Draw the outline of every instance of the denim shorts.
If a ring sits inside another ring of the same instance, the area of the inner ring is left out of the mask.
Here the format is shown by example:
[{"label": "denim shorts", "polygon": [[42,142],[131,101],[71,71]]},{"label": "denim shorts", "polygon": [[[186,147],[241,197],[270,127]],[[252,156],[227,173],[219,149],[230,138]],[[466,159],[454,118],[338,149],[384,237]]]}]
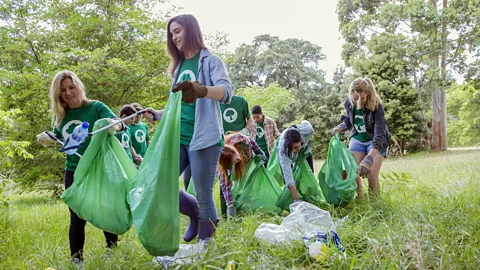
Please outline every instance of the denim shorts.
[{"label": "denim shorts", "polygon": [[[350,151],[361,152],[367,154],[369,153],[372,147],[372,140],[366,142],[362,142],[352,137],[350,139],[349,145],[349,149]],[[388,147],[385,151],[381,150],[380,149],[379,153],[386,158],[388,153]]]}]

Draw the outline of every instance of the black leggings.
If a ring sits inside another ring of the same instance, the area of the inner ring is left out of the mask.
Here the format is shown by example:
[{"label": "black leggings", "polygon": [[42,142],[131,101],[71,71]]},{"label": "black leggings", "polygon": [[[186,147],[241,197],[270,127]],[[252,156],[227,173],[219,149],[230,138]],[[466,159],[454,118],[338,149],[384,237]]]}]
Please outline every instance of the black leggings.
[{"label": "black leggings", "polygon": [[[72,258],[78,258],[83,261],[83,250],[85,239],[85,229],[86,221],[77,216],[69,207],[70,213],[70,222],[69,235],[70,249]],[[115,247],[118,240],[118,235],[103,231],[106,239],[106,244],[107,248]],[[69,171],[65,171],[64,178],[65,189],[72,185],[74,178],[74,173]]]},{"label": "black leggings", "polygon": [[312,171],[313,172],[314,172],[313,157],[313,156],[311,153],[306,159],[306,160]]}]

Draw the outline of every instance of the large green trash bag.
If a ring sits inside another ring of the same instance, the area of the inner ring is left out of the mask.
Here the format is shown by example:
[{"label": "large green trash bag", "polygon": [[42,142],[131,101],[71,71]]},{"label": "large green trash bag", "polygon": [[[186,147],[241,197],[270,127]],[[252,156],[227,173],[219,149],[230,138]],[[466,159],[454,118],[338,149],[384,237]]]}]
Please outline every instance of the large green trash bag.
[{"label": "large green trash bag", "polygon": [[276,180],[280,187],[284,187],[284,181],[282,172],[281,167],[279,161],[277,157],[277,149],[279,141],[279,139],[278,138],[273,149],[272,153],[270,153],[270,156],[268,162],[267,169],[269,174]]},{"label": "large green trash bag", "polygon": [[[132,224],[132,219],[129,206],[127,202],[127,195],[131,187],[131,182],[136,174],[136,170],[133,163],[116,137],[109,134],[108,129],[93,136],[89,145],[79,162],[74,175],[74,182],[61,196],[67,205],[81,218],[91,223],[96,227],[109,232],[120,235],[128,231]],[[94,131],[109,124],[108,119],[99,119],[94,125],[93,129]]]},{"label": "large green trash bag", "polygon": [[188,193],[193,196],[196,197],[196,193],[194,187],[193,179],[191,178],[187,189],[187,193]]},{"label": "large green trash bag", "polygon": [[[293,176],[298,194],[302,200],[313,204],[320,207],[327,208],[329,206],[323,195],[318,183],[311,169],[306,160],[305,149],[306,148],[302,147],[294,164],[293,171]],[[276,204],[279,207],[285,210],[289,211],[289,205],[294,202],[294,201],[289,189],[285,187],[280,195]]]},{"label": "large green trash bag", "polygon": [[[250,160],[247,165],[246,170],[240,181],[234,181],[234,185],[232,188],[232,196],[235,202],[235,206],[239,212],[248,212],[252,213],[258,211],[263,211],[271,213],[279,213],[283,210],[275,205],[278,198],[281,192],[281,188],[275,179],[271,176],[263,165],[263,161],[260,156],[256,156],[255,158]],[[235,175],[232,175],[232,179],[234,179]]]},{"label": "large green trash bag", "polygon": [[329,145],[327,158],[322,167],[318,175],[319,183],[322,191],[327,201],[333,205],[337,206],[345,202],[351,201],[354,197],[357,187],[356,181],[357,175],[357,165],[354,158],[346,146],[340,141],[338,137],[331,137]]},{"label": "large green trash bag", "polygon": [[180,137],[181,91],[170,95],[163,115],[134,180],[133,187],[128,196],[133,218],[133,222],[140,240],[143,245],[151,255],[158,256],[174,255],[179,247],[180,241],[179,206],[179,175]]}]

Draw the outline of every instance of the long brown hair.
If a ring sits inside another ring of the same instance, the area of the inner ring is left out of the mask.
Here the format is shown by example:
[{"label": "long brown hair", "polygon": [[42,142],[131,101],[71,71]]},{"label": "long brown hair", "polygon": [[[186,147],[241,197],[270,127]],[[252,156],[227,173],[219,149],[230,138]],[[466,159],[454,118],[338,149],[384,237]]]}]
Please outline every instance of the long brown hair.
[{"label": "long brown hair", "polygon": [[[206,48],[204,44],[202,33],[199,24],[197,20],[193,15],[189,14],[182,14],[184,15],[179,15],[170,19],[167,26],[167,46],[168,50],[171,60],[168,68],[168,72],[172,77],[176,67],[180,61],[184,58],[184,51],[192,52]],[[183,52],[179,51],[173,41],[172,33],[170,31],[170,25],[174,22],[176,22],[182,26],[184,31],[183,45],[184,43]]]},{"label": "long brown hair", "polygon": [[375,111],[382,102],[379,96],[376,91],[375,87],[371,79],[367,78],[357,78],[351,83],[350,88],[349,95],[349,99],[352,105],[355,105],[352,94],[355,93],[359,94],[365,92],[367,95],[365,107],[371,111]]},{"label": "long brown hair", "polygon": [[218,165],[218,168],[225,178],[228,178],[227,171],[232,169],[233,165],[233,158],[237,153],[241,155],[241,160],[235,164],[234,173],[235,171],[235,180],[240,180],[244,173],[247,162],[246,157],[243,153],[243,151],[239,150],[237,145],[234,146],[226,144],[225,145],[221,153]]}]

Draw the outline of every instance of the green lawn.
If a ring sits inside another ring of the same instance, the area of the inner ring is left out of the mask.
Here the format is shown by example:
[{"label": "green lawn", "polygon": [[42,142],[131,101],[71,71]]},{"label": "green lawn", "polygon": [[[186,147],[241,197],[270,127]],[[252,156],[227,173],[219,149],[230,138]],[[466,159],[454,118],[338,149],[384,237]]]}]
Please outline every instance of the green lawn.
[{"label": "green lawn", "polygon": [[[302,242],[295,242],[279,246],[270,246],[255,240],[254,231],[263,222],[280,223],[282,218],[259,214],[243,217],[242,223],[221,222],[215,238],[217,249],[209,253],[195,265],[184,266],[180,269],[199,268],[220,269],[225,267],[229,261],[233,261],[237,269],[309,269],[313,268],[370,269],[398,268],[421,269],[479,269],[480,263],[480,151],[453,151],[445,153],[426,153],[385,161],[381,176],[382,191],[380,199],[374,202],[356,201],[344,207],[330,210],[335,219],[349,216],[347,222],[337,230],[346,249],[346,259],[341,259],[333,253],[320,263],[309,257]],[[10,208],[0,209],[0,269],[44,269],[48,267],[59,269],[71,269],[69,261],[68,229],[69,223],[68,209],[62,202],[41,194],[23,194],[12,197]],[[141,245],[133,229],[120,238],[119,246],[111,256],[105,256],[103,232],[87,224],[85,252],[85,269],[141,269],[162,268],[151,263],[152,257]],[[321,168],[321,161],[315,161],[316,172]],[[187,219],[181,216],[183,233]],[[214,196],[218,201],[218,192]]]}]

